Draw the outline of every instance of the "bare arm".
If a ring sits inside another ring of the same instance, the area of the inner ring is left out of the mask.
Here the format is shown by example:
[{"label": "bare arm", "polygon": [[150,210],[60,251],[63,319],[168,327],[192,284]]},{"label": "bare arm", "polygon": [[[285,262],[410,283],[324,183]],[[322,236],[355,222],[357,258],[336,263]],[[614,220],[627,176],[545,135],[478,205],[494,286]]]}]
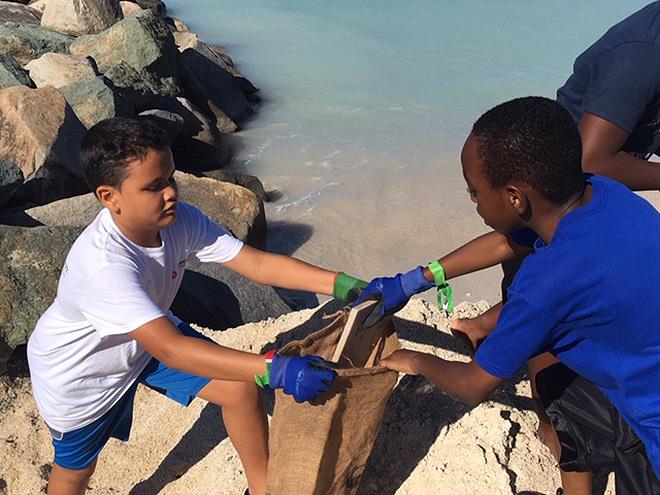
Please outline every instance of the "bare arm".
[{"label": "bare arm", "polygon": [[[447,280],[483,269],[529,254],[532,250],[519,245],[507,236],[494,232],[490,232],[472,240],[443,257],[439,260],[445,270]],[[424,267],[424,277],[431,282],[435,279],[429,269]]]},{"label": "bare arm", "polygon": [[619,181],[626,185],[633,190],[660,190],[660,164],[651,163],[643,159],[634,157],[621,150],[630,134],[625,130],[606,120],[590,113],[585,113],[579,124],[579,129],[583,143],[582,166],[584,171],[604,175]]},{"label": "bare arm", "polygon": [[238,255],[232,260],[223,265],[257,283],[289,289],[300,290],[320,294],[333,295],[333,285],[336,273],[304,262],[295,258],[262,251],[245,244]]},{"label": "bare arm", "polygon": [[259,355],[244,352],[224,347],[214,343],[197,338],[183,335],[171,322],[167,317],[161,317],[144,324],[129,334],[154,357],[168,366],[178,370],[201,376],[232,381],[253,381],[255,376],[264,374],[266,370],[265,358]]},{"label": "bare arm", "polygon": [[379,364],[390,369],[413,375],[419,374],[424,376],[445,392],[470,405],[475,406],[488,398],[504,380],[486,372],[473,360],[469,362],[448,361],[432,355],[408,350],[401,350],[393,353],[385,359],[381,360]]}]

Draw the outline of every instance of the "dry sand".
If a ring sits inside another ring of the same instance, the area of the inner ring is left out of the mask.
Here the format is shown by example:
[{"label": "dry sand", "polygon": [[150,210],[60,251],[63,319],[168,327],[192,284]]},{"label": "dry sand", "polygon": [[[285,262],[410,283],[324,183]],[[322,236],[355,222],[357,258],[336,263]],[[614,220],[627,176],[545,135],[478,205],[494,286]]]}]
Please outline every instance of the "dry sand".
[{"label": "dry sand", "polygon": [[[522,376],[509,383],[489,401],[472,410],[439,391],[422,377],[402,376],[393,394],[360,490],[360,494],[518,494],[528,491],[554,495],[560,481],[553,460],[536,435],[536,421],[531,404],[529,383]],[[196,399],[187,409],[142,386],[137,393],[132,434],[128,444],[112,439],[101,455],[89,491],[95,494],[242,494],[246,486],[240,463],[221,423],[217,407]],[[0,479],[0,494],[21,495],[43,493],[52,456],[49,434],[39,416],[32,397],[28,378],[15,378],[12,383],[5,376],[0,383]],[[448,333],[448,319],[440,310],[420,300],[413,300],[397,315],[396,326],[404,347],[423,351],[453,359],[467,359],[465,351]],[[304,335],[324,325],[319,316],[328,308],[290,313],[281,317],[220,332],[203,331],[222,344],[258,353],[270,342],[281,343]],[[460,305],[456,314],[473,317],[487,308],[487,303]],[[267,393],[268,407],[272,410],[272,393]],[[605,493],[614,494],[611,486]]]}]

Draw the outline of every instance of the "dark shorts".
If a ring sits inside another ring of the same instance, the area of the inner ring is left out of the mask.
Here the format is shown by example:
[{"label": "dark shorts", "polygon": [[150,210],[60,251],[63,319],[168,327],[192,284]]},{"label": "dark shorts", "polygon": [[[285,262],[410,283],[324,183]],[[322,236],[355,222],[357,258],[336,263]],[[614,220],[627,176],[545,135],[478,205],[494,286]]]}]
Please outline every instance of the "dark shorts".
[{"label": "dark shorts", "polygon": [[[190,404],[199,391],[209,383],[210,379],[189,374],[169,368],[154,358],[149,363],[131,387],[113,407],[101,417],[90,424],[72,431],[61,433],[50,429],[55,451],[55,464],[66,469],[81,470],[91,465],[111,437],[124,441],[128,441],[132,424],[133,404],[137,386],[141,383],[186,406]],[[184,335],[210,340],[186,324],[182,324],[178,327]]]},{"label": "dark shorts", "polygon": [[560,468],[566,471],[615,472],[616,495],[660,495],[660,482],[654,472],[643,443],[611,403],[594,384],[581,377],[559,362],[539,372],[536,377],[536,386],[546,412],[557,432],[561,448]]}]

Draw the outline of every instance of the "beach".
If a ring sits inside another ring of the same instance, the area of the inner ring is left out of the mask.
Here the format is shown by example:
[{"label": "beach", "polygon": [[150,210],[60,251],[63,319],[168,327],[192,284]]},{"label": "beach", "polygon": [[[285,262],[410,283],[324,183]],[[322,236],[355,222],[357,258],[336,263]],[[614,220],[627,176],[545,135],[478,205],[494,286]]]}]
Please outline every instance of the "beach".
[{"label": "beach", "polygon": [[[484,110],[506,98],[531,93],[551,94],[568,74],[576,46],[621,14],[602,10],[579,36],[561,38],[556,47],[564,60],[533,66],[538,57],[529,47],[502,57],[507,74],[491,73],[491,55],[483,52],[491,40],[479,22],[466,31],[480,43],[465,46],[466,60],[455,69],[437,53],[450,50],[416,40],[409,78],[396,82],[391,65],[374,62],[374,54],[388,54],[399,72],[406,73],[406,35],[429,13],[429,20],[442,14],[437,6],[428,12],[418,6],[408,13],[415,22],[385,40],[389,23],[376,24],[375,32],[365,32],[363,22],[350,23],[342,3],[328,11],[327,24],[319,22],[319,12],[267,4],[269,18],[262,18],[257,4],[211,6],[207,1],[196,6],[175,0],[167,6],[181,19],[168,21],[172,35],[160,24],[175,62],[187,49],[211,55],[236,94],[227,107],[204,112],[198,109],[213,99],[212,88],[194,100],[191,79],[181,78],[181,90],[173,90],[172,74],[153,74],[149,98],[170,104],[151,109],[138,94],[131,103],[181,138],[177,151],[177,179],[186,198],[248,243],[367,279],[406,270],[438,258],[488,230],[470,200],[460,166],[461,146],[473,120]],[[438,390],[426,378],[399,375],[358,494],[363,495],[398,494],[555,495],[560,483],[556,462],[538,438],[529,382],[523,371],[482,404],[472,409]],[[8,287],[5,313],[20,321],[9,351],[0,346],[0,356],[11,355],[0,383],[0,495],[45,493],[53,453],[50,435],[35,405],[25,358],[25,342],[40,312],[52,301],[61,264],[72,240],[99,208],[94,196],[80,188],[81,178],[71,166],[62,176],[43,174],[46,180],[79,187],[53,196],[54,184],[32,188],[44,196],[4,215],[1,234],[14,244],[7,257],[14,272],[0,272],[0,281]],[[186,408],[142,386],[136,397],[132,434],[127,444],[112,439],[101,455],[89,491],[96,494],[243,494],[247,484],[237,455],[221,422],[218,407],[196,400]],[[193,326],[222,345],[259,354],[271,342],[280,344],[318,330],[328,297],[302,299],[268,289],[260,292],[243,280],[227,280],[215,272],[193,272],[178,307],[222,323]],[[451,318],[477,316],[501,300],[501,268],[495,267],[451,281],[458,309],[450,316],[436,306],[434,290],[414,298],[394,318],[402,346],[448,359],[469,360],[469,353],[448,331]],[[84,109],[76,108],[78,117],[71,124],[72,106],[53,89],[19,88],[24,94],[38,92],[46,103],[60,103],[66,131],[80,138],[86,126]],[[321,72],[311,45],[305,46],[305,30],[319,32],[340,48],[323,47],[317,58],[330,68]],[[544,43],[530,26],[493,43],[500,51],[528,36],[540,45]],[[274,50],[289,36],[291,52],[280,52],[281,68],[266,45],[278,20],[283,35],[271,39]],[[187,161],[199,148],[212,149],[214,167],[189,167]],[[342,65],[351,45],[374,65]],[[172,104],[200,119],[192,127],[187,119],[171,120]],[[94,50],[94,41],[67,40],[81,54]],[[660,210],[660,191],[639,193]],[[437,66],[422,80],[419,57]],[[489,6],[482,15],[504,22],[507,16]],[[142,22],[159,23],[162,16],[137,12]],[[522,23],[534,10],[525,5],[515,18]],[[269,416],[273,410],[273,393],[265,391]],[[514,70],[517,57],[531,65],[529,73],[522,65]],[[188,71],[200,70],[188,52]],[[614,495],[612,478],[603,490],[605,495]],[[491,76],[476,82],[472,69]],[[421,34],[435,37],[433,26],[425,26]],[[26,230],[11,230],[27,217]],[[227,296],[226,307],[216,301],[218,293]],[[110,68],[107,73],[133,89]],[[30,182],[24,172],[17,190]],[[216,20],[220,8],[226,9],[226,19]],[[552,18],[554,10],[546,6],[542,13]],[[460,17],[448,16],[446,29]],[[96,85],[102,77],[89,68]],[[493,20],[494,32],[507,31]],[[191,34],[180,25],[190,21]]]}]

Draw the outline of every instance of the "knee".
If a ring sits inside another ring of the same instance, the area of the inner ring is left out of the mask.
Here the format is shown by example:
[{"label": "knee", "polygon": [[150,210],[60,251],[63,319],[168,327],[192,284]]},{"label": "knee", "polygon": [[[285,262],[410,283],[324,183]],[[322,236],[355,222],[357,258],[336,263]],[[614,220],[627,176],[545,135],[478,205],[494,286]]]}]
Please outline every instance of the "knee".
[{"label": "knee", "polygon": [[202,390],[198,396],[213,403],[217,404],[224,408],[228,408],[239,407],[243,408],[248,407],[258,407],[261,403],[261,395],[256,383],[240,382],[231,382],[214,380]]},{"label": "knee", "polygon": [[256,384],[257,383],[235,382],[233,389],[223,401],[223,407],[233,407],[237,406],[246,407],[257,406],[261,401],[261,395],[260,390]]}]

